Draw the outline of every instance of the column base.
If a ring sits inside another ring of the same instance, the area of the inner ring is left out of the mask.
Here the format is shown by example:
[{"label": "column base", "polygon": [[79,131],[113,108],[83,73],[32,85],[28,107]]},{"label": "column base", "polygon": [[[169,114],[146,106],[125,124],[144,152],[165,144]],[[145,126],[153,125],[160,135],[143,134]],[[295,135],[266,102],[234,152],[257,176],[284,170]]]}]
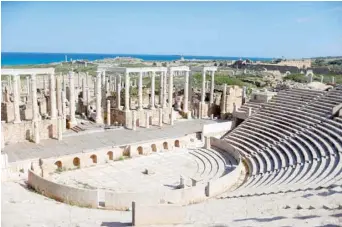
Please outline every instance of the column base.
[{"label": "column base", "polygon": [[78,124],[76,120],[72,121],[69,122],[70,128],[71,128],[77,125]]},{"label": "column base", "polygon": [[16,120],[12,123],[17,124],[21,123],[21,120]]}]

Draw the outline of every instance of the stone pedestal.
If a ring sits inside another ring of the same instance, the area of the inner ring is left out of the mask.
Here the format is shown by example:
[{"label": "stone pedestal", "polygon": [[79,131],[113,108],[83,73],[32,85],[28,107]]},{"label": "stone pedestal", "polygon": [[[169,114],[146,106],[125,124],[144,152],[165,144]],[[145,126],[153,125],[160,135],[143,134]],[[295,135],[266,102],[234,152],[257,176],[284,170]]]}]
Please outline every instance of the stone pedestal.
[{"label": "stone pedestal", "polygon": [[149,113],[150,112],[146,112],[146,128],[149,128],[150,126]]},{"label": "stone pedestal", "polygon": [[162,127],[163,123],[163,109],[161,108],[159,108],[159,126]]}]

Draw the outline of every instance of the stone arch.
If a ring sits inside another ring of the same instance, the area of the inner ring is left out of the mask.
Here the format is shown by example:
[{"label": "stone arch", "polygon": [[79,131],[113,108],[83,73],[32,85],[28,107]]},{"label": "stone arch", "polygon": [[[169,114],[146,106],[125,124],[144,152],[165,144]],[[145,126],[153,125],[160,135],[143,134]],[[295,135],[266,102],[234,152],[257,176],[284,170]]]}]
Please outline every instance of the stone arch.
[{"label": "stone arch", "polygon": [[91,158],[93,163],[97,163],[97,156],[94,154],[89,157]]},{"label": "stone arch", "polygon": [[163,148],[166,150],[168,150],[168,143],[166,142],[163,143]]},{"label": "stone arch", "polygon": [[180,147],[180,141],[179,140],[175,140],[174,144],[176,148],[177,147]]},{"label": "stone arch", "polygon": [[113,160],[113,152],[112,151],[108,151],[107,153],[108,157],[109,160]]},{"label": "stone arch", "polygon": [[142,155],[143,153],[143,149],[140,145],[137,149],[139,155]]},{"label": "stone arch", "polygon": [[56,161],[55,164],[57,167],[57,169],[62,169],[63,165],[62,167],[62,162],[60,161]]},{"label": "stone arch", "polygon": [[80,159],[77,157],[76,156],[73,160],[73,165],[77,167],[80,167]]},{"label": "stone arch", "polygon": [[152,144],[151,147],[153,152],[157,152],[157,149],[156,144]]},{"label": "stone arch", "polygon": [[285,75],[288,76],[286,75],[291,75],[291,72],[290,71],[286,71]]}]

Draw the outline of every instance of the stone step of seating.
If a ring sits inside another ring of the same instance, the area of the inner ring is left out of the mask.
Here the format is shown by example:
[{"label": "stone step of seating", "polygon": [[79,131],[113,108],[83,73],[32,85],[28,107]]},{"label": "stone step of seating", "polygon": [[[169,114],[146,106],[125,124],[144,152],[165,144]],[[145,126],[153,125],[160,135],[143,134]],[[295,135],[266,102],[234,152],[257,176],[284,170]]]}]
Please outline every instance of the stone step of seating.
[{"label": "stone step of seating", "polygon": [[201,148],[198,150],[206,154],[211,157],[212,162],[214,163],[213,166],[215,166],[216,172],[213,172],[213,174],[210,179],[210,180],[217,179],[224,175],[226,168],[226,161],[220,154],[220,153],[212,149],[205,149]]},{"label": "stone step of seating", "polygon": [[190,154],[195,157],[194,158],[197,164],[197,171],[192,177],[192,178],[197,180],[198,178],[198,180],[202,179],[202,177],[205,173],[206,166],[204,165],[206,165],[201,156],[196,153],[198,152],[192,151],[191,150]]}]

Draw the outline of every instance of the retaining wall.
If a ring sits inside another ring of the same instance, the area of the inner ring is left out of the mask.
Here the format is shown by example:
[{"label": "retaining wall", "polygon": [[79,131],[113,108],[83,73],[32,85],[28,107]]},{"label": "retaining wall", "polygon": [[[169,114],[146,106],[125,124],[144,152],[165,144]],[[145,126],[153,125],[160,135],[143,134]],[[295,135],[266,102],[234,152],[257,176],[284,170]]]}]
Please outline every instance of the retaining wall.
[{"label": "retaining wall", "polygon": [[186,213],[184,208],[180,206],[167,204],[157,205],[142,205],[138,203],[132,202],[132,226],[157,225],[163,225],[180,224],[184,223],[186,217]]},{"label": "retaining wall", "polygon": [[61,202],[72,204],[80,206],[96,208],[98,207],[98,190],[89,190],[76,188],[68,186],[55,183],[41,177],[33,171],[29,170],[28,173],[28,184],[38,192],[43,195]]}]

